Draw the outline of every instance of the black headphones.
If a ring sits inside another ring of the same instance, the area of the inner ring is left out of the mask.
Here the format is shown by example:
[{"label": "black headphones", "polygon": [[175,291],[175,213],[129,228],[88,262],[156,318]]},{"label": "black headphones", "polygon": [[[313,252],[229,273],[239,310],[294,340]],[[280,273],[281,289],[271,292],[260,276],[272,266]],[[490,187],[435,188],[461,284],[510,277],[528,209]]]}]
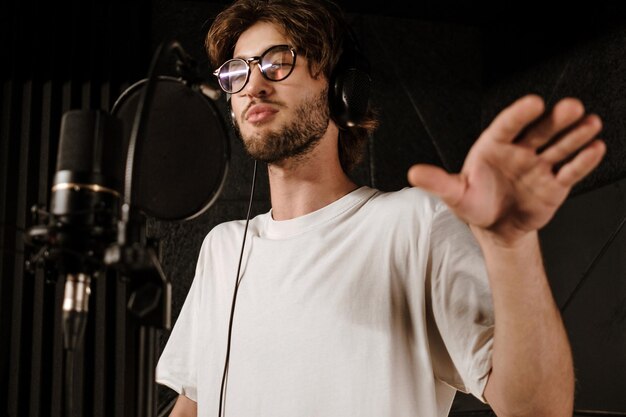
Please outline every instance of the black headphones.
[{"label": "black headphones", "polygon": [[369,105],[370,91],[371,87],[370,64],[366,57],[361,52],[352,29],[348,27],[345,34],[342,47],[342,52],[329,80],[329,104],[331,116],[340,128],[345,129],[358,124],[364,119]]}]

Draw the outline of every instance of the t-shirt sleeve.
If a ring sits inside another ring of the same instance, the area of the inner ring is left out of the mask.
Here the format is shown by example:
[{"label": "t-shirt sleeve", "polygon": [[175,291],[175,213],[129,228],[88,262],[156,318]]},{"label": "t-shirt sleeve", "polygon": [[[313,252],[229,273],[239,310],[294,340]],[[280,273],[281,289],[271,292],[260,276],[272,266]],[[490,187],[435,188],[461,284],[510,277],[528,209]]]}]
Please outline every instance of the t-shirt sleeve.
[{"label": "t-shirt sleeve", "polygon": [[198,260],[193,281],[180,312],[156,367],[156,382],[166,386],[183,395],[197,402],[197,374],[198,354],[197,350],[198,324],[198,308],[200,303],[203,269],[203,258],[205,241]]},{"label": "t-shirt sleeve", "polygon": [[482,252],[468,226],[457,218],[442,202],[435,212],[430,233],[430,251],[427,286],[427,308],[429,341],[435,374],[438,379],[465,393],[470,393],[483,402],[487,403],[483,393],[491,369],[494,325],[493,303]]}]

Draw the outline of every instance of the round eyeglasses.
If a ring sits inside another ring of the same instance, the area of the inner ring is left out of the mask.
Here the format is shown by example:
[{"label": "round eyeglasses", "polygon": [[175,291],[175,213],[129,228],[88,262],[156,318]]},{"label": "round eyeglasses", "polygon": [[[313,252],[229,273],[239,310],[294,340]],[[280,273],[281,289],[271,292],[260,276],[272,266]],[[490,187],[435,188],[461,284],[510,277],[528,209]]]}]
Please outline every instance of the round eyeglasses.
[{"label": "round eyeglasses", "polygon": [[295,49],[287,45],[275,45],[266,50],[259,56],[251,57],[246,59],[240,58],[231,59],[222,64],[213,74],[217,77],[220,87],[227,93],[234,94],[240,92],[245,86],[249,80],[251,69],[251,63],[257,62],[262,75],[266,79],[270,81],[281,81],[287,78],[292,72],[295,66],[296,58],[296,53]]}]

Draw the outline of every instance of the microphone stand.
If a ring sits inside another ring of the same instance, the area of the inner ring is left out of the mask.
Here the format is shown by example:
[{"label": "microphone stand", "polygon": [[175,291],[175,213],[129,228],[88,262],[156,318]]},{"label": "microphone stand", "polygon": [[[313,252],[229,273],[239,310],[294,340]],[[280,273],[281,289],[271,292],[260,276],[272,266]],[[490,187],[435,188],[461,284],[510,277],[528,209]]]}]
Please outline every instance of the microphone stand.
[{"label": "microphone stand", "polygon": [[145,223],[134,213],[130,213],[129,206],[125,205],[122,208],[122,218],[120,222],[119,241],[108,248],[105,255],[105,263],[119,270],[122,276],[126,280],[129,296],[127,306],[127,311],[134,322],[132,327],[137,329],[136,338],[132,343],[137,345],[138,356],[133,374],[130,378],[135,386],[136,405],[128,414],[138,417],[153,417],[157,415],[157,388],[155,378],[155,370],[158,358],[158,331],[171,329],[171,285],[163,271],[157,256],[155,243],[146,240]]}]

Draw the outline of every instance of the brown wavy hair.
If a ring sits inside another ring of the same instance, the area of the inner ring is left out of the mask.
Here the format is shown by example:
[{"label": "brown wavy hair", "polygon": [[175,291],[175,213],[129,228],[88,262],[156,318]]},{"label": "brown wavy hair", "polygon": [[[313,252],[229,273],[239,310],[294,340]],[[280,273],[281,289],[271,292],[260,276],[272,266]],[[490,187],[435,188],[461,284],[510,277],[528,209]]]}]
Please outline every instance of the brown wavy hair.
[{"label": "brown wavy hair", "polygon": [[[343,39],[347,36],[348,21],[342,9],[336,4],[328,0],[237,0],[221,11],[214,20],[205,38],[205,47],[212,66],[216,68],[233,56],[235,45],[240,35],[255,23],[261,21],[276,24],[301,56],[306,57],[310,74],[314,77],[323,76],[330,80],[331,74],[341,55]],[[349,172],[362,161],[369,135],[378,127],[378,117],[371,105],[364,120],[357,125],[340,130],[339,143],[339,156],[341,165],[345,172]]]}]

